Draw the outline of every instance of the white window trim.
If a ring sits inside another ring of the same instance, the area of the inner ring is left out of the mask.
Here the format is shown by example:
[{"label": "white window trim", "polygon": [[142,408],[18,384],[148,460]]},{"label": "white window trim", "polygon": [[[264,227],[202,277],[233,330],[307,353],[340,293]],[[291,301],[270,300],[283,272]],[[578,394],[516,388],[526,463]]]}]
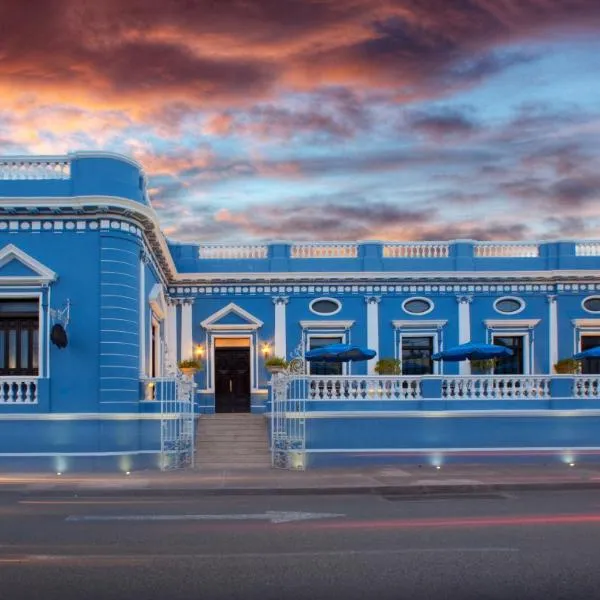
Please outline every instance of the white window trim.
[{"label": "white window trim", "polygon": [[[43,292],[39,291],[38,292],[26,291],[21,292],[15,291],[8,292],[0,291],[0,299],[37,299],[38,303],[38,373],[37,378],[49,378],[50,374],[50,319],[48,313],[51,298],[50,289],[48,287],[48,304],[45,311],[43,305]],[[0,376],[0,380],[5,378],[12,379],[20,376]],[[42,351],[45,345],[46,352]]]},{"label": "white window trim", "polygon": [[523,375],[528,375],[533,374],[532,360],[534,355],[534,341],[531,336],[531,331],[529,330],[505,328],[501,327],[494,327],[487,330],[488,343],[493,343],[494,338],[495,336],[502,337],[504,336],[523,337],[523,363],[524,371]]},{"label": "white window trim", "polygon": [[[335,331],[327,333],[319,332],[320,333],[306,332],[305,335],[305,348],[309,351],[311,347],[310,343],[313,338],[326,338],[337,337],[341,338],[340,343],[344,344],[349,343],[347,340],[347,331]],[[350,362],[343,362],[342,365],[342,375],[350,375]],[[310,374],[310,364],[309,362],[308,371]]]},{"label": "white window trim", "polygon": [[599,315],[600,311],[592,311],[586,308],[585,306],[585,302],[591,299],[600,299],[600,295],[591,295],[582,299],[581,303],[581,307],[586,313],[590,314]]},{"label": "white window trim", "polygon": [[[503,296],[496,299],[493,304],[493,308],[498,314],[510,316],[511,315],[515,315],[521,313],[525,309],[526,305],[525,301],[521,298],[514,296]],[[517,310],[510,312],[505,312],[498,309],[497,306],[498,303],[506,300],[518,302],[520,306]]]},{"label": "white window trim", "polygon": [[581,346],[581,338],[586,335],[600,335],[600,319],[573,319],[572,321],[573,327],[573,354],[577,353],[582,351]]},{"label": "white window trim", "polygon": [[[342,303],[337,299],[329,297],[320,297],[312,300],[309,304],[309,310],[314,314],[320,316],[324,316],[329,317],[338,314],[342,309]],[[337,310],[331,312],[325,313],[318,312],[313,309],[313,305],[320,301],[328,301],[337,304]]]},{"label": "white window trim", "polygon": [[[401,360],[402,354],[402,337],[433,337],[433,353],[443,350],[443,328],[447,324],[447,320],[393,320],[392,324],[394,328],[394,358]],[[433,361],[433,375],[443,374],[444,361]]]},{"label": "white window trim", "polygon": [[8,244],[0,250],[0,268],[15,259],[37,275],[7,276],[0,276],[0,285],[23,286],[48,285],[58,278],[56,273],[35,259],[13,244]]},{"label": "white window trim", "polygon": [[[150,320],[150,336],[149,343],[150,341],[148,360],[148,366],[149,364],[148,372],[150,373],[154,370],[155,377],[161,377],[163,372],[162,365],[163,367],[163,342],[161,329],[162,329],[160,321],[153,313]],[[152,330],[156,329],[155,344],[156,344],[154,362],[154,369],[152,367]]]},{"label": "white window trim", "polygon": [[[403,301],[401,306],[403,311],[407,314],[416,316],[420,317],[429,314],[434,310],[435,306],[434,302],[430,298],[417,296],[411,296]],[[406,309],[406,304],[413,301],[423,301],[429,304],[429,309],[425,311],[417,313],[410,311]]]}]

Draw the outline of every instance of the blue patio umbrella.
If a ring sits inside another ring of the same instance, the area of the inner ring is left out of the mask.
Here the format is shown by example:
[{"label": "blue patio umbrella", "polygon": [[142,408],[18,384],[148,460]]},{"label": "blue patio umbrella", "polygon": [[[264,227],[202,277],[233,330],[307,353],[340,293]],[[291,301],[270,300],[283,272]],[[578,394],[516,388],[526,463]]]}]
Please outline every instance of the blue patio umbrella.
[{"label": "blue patio umbrella", "polygon": [[584,351],[578,353],[573,356],[574,360],[579,360],[591,358],[600,358],[600,346],[596,346],[591,348]]},{"label": "blue patio umbrella", "polygon": [[320,347],[314,349],[306,352],[305,357],[307,361],[334,362],[364,361],[372,359],[376,356],[376,351],[355,345],[343,344],[339,343]]},{"label": "blue patio umbrella", "polygon": [[498,345],[469,342],[437,353],[432,356],[433,360],[457,361],[470,360],[482,360],[513,355],[513,350],[507,347]]}]

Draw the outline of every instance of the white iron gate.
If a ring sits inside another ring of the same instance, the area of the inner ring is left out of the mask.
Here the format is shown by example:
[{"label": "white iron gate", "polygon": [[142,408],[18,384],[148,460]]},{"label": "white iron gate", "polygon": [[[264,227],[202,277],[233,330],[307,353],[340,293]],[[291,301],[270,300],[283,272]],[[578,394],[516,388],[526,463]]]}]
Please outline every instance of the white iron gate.
[{"label": "white iron gate", "polygon": [[271,418],[271,442],[272,464],[273,468],[304,470],[305,466],[305,420],[306,414],[307,382],[305,376],[295,376],[287,374],[275,374],[271,381],[272,395]]},{"label": "white iron gate", "polygon": [[194,466],[194,451],[195,447],[194,422],[193,382],[185,377],[176,377],[154,378],[149,381],[151,399],[160,402],[160,421],[161,449],[160,466],[161,470],[170,470]]}]

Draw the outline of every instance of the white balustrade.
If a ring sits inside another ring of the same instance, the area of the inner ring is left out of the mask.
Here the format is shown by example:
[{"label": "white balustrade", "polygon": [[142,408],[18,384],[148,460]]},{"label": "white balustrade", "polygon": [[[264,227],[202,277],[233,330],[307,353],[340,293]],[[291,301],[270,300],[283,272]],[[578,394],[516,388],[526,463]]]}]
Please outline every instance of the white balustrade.
[{"label": "white balustrade", "polygon": [[38,400],[38,377],[0,377],[0,404],[37,404]]},{"label": "white balustrade", "polygon": [[70,179],[71,173],[71,163],[69,159],[64,157],[41,157],[37,158],[33,157],[13,157],[9,158],[0,159],[0,180],[66,180]]},{"label": "white balustrade", "polygon": [[600,242],[581,242],[575,244],[575,252],[576,256],[600,256]]},{"label": "white balustrade", "polygon": [[445,242],[425,242],[421,243],[387,243],[383,245],[383,258],[447,258],[449,255],[449,250],[450,244]]},{"label": "white balustrade", "polygon": [[442,398],[447,399],[539,399],[550,398],[550,377],[536,376],[514,375],[516,376],[467,376],[445,377],[442,382]]},{"label": "white balustrade", "polygon": [[304,392],[308,400],[369,400],[373,399],[396,400],[417,400],[422,398],[421,381],[420,377],[370,376],[307,376]]},{"label": "white balustrade", "polygon": [[356,258],[358,255],[358,244],[354,243],[294,243],[291,247],[291,259],[324,258]]},{"label": "white balustrade", "polygon": [[199,259],[266,259],[268,256],[268,246],[263,244],[262,245],[216,244],[205,244],[199,246]]},{"label": "white balustrade", "polygon": [[535,243],[522,243],[502,242],[498,243],[476,242],[474,248],[474,255],[478,258],[533,258],[539,256],[539,244]]},{"label": "white balustrade", "polygon": [[574,398],[600,398],[600,376],[578,376],[574,378],[573,391]]}]

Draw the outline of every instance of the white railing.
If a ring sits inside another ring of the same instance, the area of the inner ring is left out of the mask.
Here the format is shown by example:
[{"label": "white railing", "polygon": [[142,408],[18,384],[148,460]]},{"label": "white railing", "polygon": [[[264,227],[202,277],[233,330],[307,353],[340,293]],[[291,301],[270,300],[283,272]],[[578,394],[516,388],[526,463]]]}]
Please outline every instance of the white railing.
[{"label": "white railing", "polygon": [[574,378],[573,387],[573,394],[575,398],[600,398],[600,376],[578,376]]},{"label": "white railing", "polygon": [[533,258],[539,256],[539,244],[534,243],[490,242],[477,242],[474,246],[474,256],[480,258],[507,258],[524,257]]},{"label": "white railing", "polygon": [[71,162],[68,158],[62,157],[41,157],[37,158],[31,157],[13,157],[9,158],[0,158],[0,180],[66,180],[70,178],[71,174]]},{"label": "white railing", "polygon": [[161,424],[160,429],[160,447],[161,459],[160,466],[162,470],[168,470],[189,467],[193,467],[195,450],[194,413],[194,383],[182,374],[174,377],[147,378],[142,380],[143,400],[160,403]]},{"label": "white railing", "polygon": [[450,244],[445,242],[425,242],[421,243],[387,243],[383,245],[383,258],[447,258],[449,255],[449,250]]},{"label": "white railing", "polygon": [[297,395],[302,395],[309,400],[369,400],[373,399],[396,400],[417,400],[422,398],[421,377],[394,376],[308,376],[296,381],[304,389],[295,391]]},{"label": "white railing", "polygon": [[205,244],[199,246],[199,259],[266,259],[268,256],[268,246],[263,244],[259,245],[250,244],[246,245],[214,244]]},{"label": "white railing", "polygon": [[535,399],[550,398],[550,377],[517,375],[515,376],[467,376],[445,377],[442,382],[442,398],[447,399]]},{"label": "white railing", "polygon": [[304,378],[289,377],[283,374],[275,374],[270,382],[272,394],[271,415],[270,423],[271,431],[271,450],[272,466],[276,468],[300,470],[305,469],[306,423],[306,398],[303,385]]},{"label": "white railing", "polygon": [[291,259],[322,258],[356,258],[358,255],[358,244],[354,243],[295,243],[291,245]]},{"label": "white railing", "polygon": [[576,256],[600,256],[600,242],[581,242],[575,244],[575,252]]},{"label": "white railing", "polygon": [[0,404],[37,404],[38,400],[38,377],[0,377]]}]

